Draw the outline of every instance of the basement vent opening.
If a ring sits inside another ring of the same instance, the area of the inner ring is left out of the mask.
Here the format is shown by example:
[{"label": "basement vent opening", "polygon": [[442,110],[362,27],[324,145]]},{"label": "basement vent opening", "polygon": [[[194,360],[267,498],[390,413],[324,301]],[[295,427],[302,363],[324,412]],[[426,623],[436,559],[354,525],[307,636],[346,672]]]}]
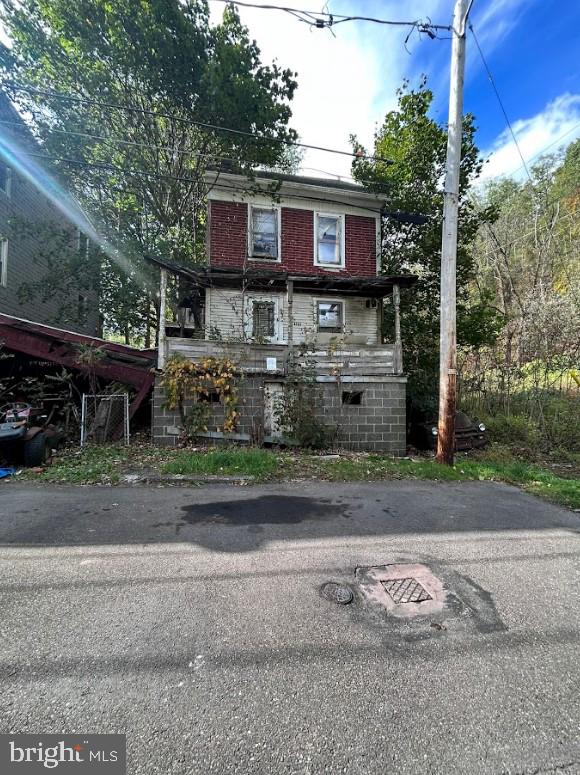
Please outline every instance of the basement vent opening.
[{"label": "basement vent opening", "polygon": [[361,405],[362,401],[363,391],[342,391],[342,405]]},{"label": "basement vent opening", "polygon": [[396,604],[417,603],[432,600],[431,596],[417,580],[413,578],[404,578],[400,579],[392,579],[380,581],[388,594]]},{"label": "basement vent opening", "polygon": [[214,391],[209,392],[200,394],[200,401],[208,403],[220,403],[220,397],[218,392]]}]

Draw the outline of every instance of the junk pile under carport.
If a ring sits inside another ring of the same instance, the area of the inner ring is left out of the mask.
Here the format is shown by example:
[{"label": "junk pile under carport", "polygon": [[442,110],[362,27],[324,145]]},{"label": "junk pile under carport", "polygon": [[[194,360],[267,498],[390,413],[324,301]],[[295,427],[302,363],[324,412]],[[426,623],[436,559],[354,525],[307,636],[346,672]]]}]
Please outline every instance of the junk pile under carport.
[{"label": "junk pile under carport", "polygon": [[122,421],[111,428],[110,438],[128,438],[128,423],[146,403],[153,386],[156,351],[140,349],[6,315],[0,314],[0,461],[42,465],[63,439],[78,442],[80,437],[82,394],[103,396],[128,395]]}]

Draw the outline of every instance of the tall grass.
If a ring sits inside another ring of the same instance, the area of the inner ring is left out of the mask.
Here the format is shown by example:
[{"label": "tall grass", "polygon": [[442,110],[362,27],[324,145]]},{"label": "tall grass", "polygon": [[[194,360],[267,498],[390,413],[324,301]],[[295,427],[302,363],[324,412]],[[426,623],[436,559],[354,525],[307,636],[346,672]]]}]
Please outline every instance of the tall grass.
[{"label": "tall grass", "polygon": [[163,466],[163,473],[170,474],[197,475],[246,475],[260,478],[275,473],[278,463],[276,456],[265,450],[255,449],[226,449],[221,450],[197,452],[184,450],[176,453],[175,458]]}]

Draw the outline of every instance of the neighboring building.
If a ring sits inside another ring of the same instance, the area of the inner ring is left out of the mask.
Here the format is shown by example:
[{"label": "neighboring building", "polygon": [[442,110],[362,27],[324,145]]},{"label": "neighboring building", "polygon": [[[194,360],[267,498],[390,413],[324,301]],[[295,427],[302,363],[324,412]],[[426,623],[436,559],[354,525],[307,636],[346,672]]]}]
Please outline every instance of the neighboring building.
[{"label": "neighboring building", "polygon": [[[346,448],[378,450],[400,455],[405,452],[405,383],[398,318],[399,288],[414,283],[414,276],[389,277],[379,274],[380,231],[382,199],[353,184],[287,175],[259,174],[254,182],[232,174],[222,174],[208,196],[207,266],[193,268],[177,267],[161,260],[156,262],[180,278],[181,308],[178,323],[167,324],[165,341],[161,331],[160,362],[178,352],[195,360],[207,355],[230,355],[239,365],[240,416],[237,439],[274,441],[280,438],[275,405],[286,384],[294,379],[296,362],[309,369],[318,386],[317,414],[322,421],[337,429],[337,443]],[[155,391],[153,435],[157,443],[176,444],[180,431],[177,415],[164,408],[164,397],[159,382]],[[396,324],[390,343],[383,342],[383,298],[393,296]],[[212,404],[212,437],[218,437],[223,414],[219,404]]]},{"label": "neighboring building", "polygon": [[[51,201],[40,186],[48,184],[40,166],[42,151],[28,130],[25,123],[6,96],[0,91],[0,313],[91,335],[99,335],[99,320],[97,283],[88,280],[88,273],[81,273],[81,281],[76,285],[66,273],[56,293],[47,280],[57,277],[58,261],[68,260],[76,252],[90,260],[95,252],[86,235],[75,224],[89,223],[77,204],[62,191],[62,200],[71,201],[71,217],[67,218]],[[50,190],[59,195],[53,183]]]}]

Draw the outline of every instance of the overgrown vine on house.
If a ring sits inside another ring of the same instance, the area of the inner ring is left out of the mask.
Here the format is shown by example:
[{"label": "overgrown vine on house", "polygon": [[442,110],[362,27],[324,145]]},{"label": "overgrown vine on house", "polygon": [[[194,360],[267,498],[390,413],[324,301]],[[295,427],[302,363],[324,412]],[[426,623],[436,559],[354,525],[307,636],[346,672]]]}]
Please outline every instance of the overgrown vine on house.
[{"label": "overgrown vine on house", "polygon": [[165,391],[167,408],[174,410],[178,409],[184,433],[188,438],[207,431],[210,417],[210,408],[207,400],[212,393],[217,393],[225,412],[223,427],[225,434],[236,431],[238,416],[238,394],[235,382],[237,371],[236,364],[229,358],[206,357],[196,362],[176,354],[167,361],[161,383]]}]

